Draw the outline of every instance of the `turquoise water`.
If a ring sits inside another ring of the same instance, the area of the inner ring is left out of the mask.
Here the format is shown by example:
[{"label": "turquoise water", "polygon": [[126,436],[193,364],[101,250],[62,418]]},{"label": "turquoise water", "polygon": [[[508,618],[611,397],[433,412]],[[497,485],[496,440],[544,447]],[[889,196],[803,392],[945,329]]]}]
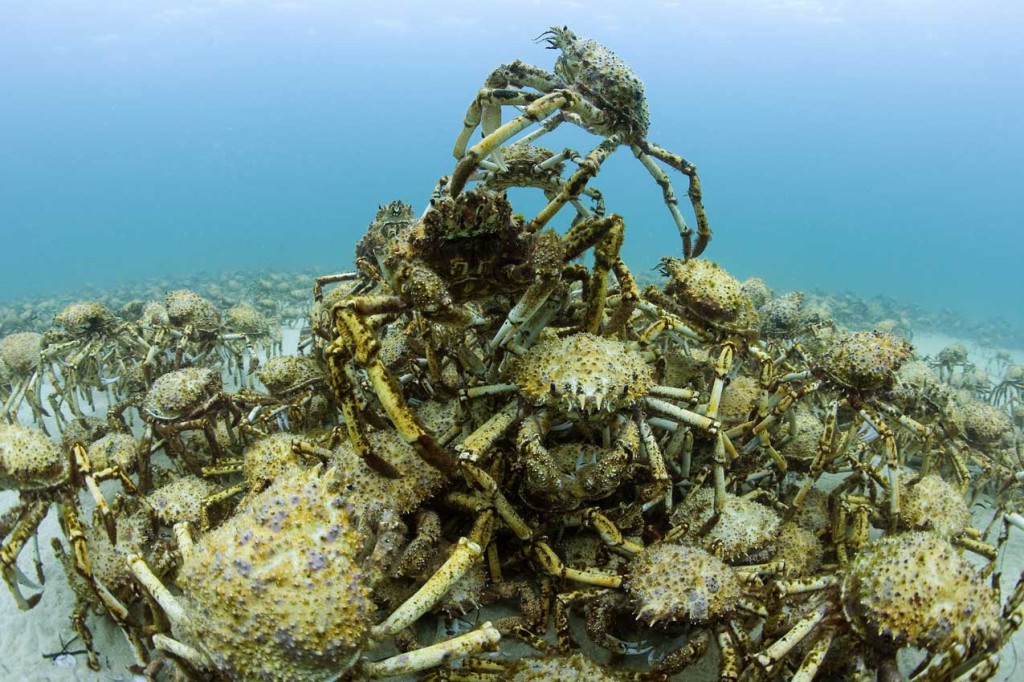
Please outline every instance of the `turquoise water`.
[{"label": "turquoise water", "polygon": [[[316,266],[327,271],[350,267],[353,245],[381,203],[400,198],[422,208],[437,177],[452,170],[451,148],[467,106],[492,67],[516,58],[550,69],[556,56],[531,40],[552,24],[564,24],[613,48],[644,78],[651,110],[651,138],[698,164],[715,238],[706,254],[741,278],[759,274],[776,288],[825,289],[884,295],[977,316],[1000,315],[1023,326],[1024,248],[1021,214],[1024,10],[1019,2],[829,2],[817,0],[653,2],[415,2],[32,2],[0,2],[0,299],[162,276],[231,268]],[[626,260],[638,271],[679,250],[679,239],[653,181],[627,151],[618,151],[593,183],[627,222]],[[587,150],[598,140],[564,125],[543,144]],[[536,196],[518,201],[524,212],[540,206]],[[684,178],[672,175],[682,195]]]}]

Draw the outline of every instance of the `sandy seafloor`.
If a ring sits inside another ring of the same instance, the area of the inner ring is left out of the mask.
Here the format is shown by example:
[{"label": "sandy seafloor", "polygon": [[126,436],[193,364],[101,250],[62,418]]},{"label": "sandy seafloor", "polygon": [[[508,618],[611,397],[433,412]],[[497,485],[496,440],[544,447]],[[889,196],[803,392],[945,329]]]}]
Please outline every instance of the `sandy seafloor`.
[{"label": "sandy seafloor", "polygon": [[[45,658],[43,654],[55,654],[75,635],[68,618],[73,608],[75,599],[63,576],[63,571],[51,548],[50,539],[60,535],[55,511],[51,510],[39,530],[39,545],[47,580],[41,601],[36,608],[26,612],[19,611],[5,588],[0,588],[0,682],[91,680],[111,681],[144,680],[141,676],[133,675],[128,668],[133,662],[131,652],[120,631],[111,621],[95,616],[88,620],[103,669],[95,673],[86,667],[84,656]],[[992,356],[1001,349],[981,347],[969,340],[930,333],[914,335],[913,345],[920,356],[934,355],[942,348],[959,340],[969,347],[971,360],[983,368]],[[998,559],[1004,599],[1024,569],[1024,533],[1013,528],[1010,541]],[[994,679],[1002,681],[1024,681],[1024,660],[1018,660],[1024,652],[1024,628],[1003,651],[1000,670]],[[712,652],[695,666],[674,678],[678,680],[711,680],[717,675],[717,656]],[[982,501],[974,506],[974,526],[984,528],[991,518],[991,508]],[[298,327],[283,328],[283,353],[294,353],[297,347]],[[19,563],[28,576],[32,576],[31,545],[27,545]],[[16,493],[3,490],[0,494],[0,510],[9,508],[16,500]],[[1024,364],[1024,351],[1008,350],[1015,363]],[[915,659],[911,652],[905,663],[911,668]],[[76,640],[68,649],[72,651],[82,649]],[[97,408],[101,413],[106,407],[97,400]],[[23,423],[30,423],[28,414],[22,414]]]}]

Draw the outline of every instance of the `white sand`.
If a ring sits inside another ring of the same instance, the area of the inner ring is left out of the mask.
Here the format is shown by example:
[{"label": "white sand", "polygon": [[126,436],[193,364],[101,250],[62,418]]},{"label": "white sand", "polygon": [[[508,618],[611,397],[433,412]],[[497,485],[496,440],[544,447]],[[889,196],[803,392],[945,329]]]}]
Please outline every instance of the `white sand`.
[{"label": "white sand", "polygon": [[[39,543],[47,581],[41,602],[32,611],[20,612],[4,588],[0,588],[0,680],[25,681],[106,680],[112,681],[143,680],[129,673],[128,667],[133,663],[131,651],[118,629],[105,618],[91,617],[89,621],[101,659],[102,670],[95,673],[86,668],[84,656],[66,657],[56,660],[45,660],[41,654],[61,651],[61,641],[68,642],[74,635],[68,617],[74,605],[74,596],[64,580],[63,571],[50,546],[51,539],[60,535],[55,513],[52,509],[39,530]],[[956,341],[963,341],[970,350],[972,360],[983,369],[998,349],[981,348],[967,340],[935,334],[918,334],[912,343],[921,355],[934,355],[942,348]],[[1005,596],[1012,588],[1024,565],[1024,534],[1015,530],[1008,547],[998,561],[1003,573],[1002,588]],[[1018,632],[1003,653],[1003,663],[996,680],[1024,680],[1024,666],[1018,666],[1016,651],[1024,651],[1024,632]],[[710,656],[678,679],[708,679],[715,675],[714,657]],[[297,345],[298,327],[283,328],[285,353],[294,353]],[[974,509],[976,526],[983,527],[991,518],[991,509],[978,504]],[[29,577],[33,575],[30,546],[25,548],[19,564]],[[16,493],[0,491],[0,509],[7,509],[16,502]],[[1024,352],[1013,351],[1014,361],[1024,365]],[[78,641],[69,650],[81,649]],[[106,406],[98,403],[97,409],[103,411]]]},{"label": "white sand", "polygon": [[935,357],[942,349],[957,342],[962,343],[968,348],[970,361],[982,369],[990,367],[997,353],[1003,352],[1009,355],[1015,363],[1024,365],[1024,350],[983,346],[972,340],[935,333],[915,333],[912,344],[919,355]]}]

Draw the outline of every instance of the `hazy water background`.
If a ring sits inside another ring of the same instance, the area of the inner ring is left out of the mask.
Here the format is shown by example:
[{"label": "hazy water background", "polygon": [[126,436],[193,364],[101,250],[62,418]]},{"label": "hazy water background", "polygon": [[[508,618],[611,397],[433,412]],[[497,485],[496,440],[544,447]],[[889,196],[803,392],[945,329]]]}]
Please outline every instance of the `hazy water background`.
[{"label": "hazy water background", "polygon": [[[999,315],[1024,326],[1024,235],[1021,231],[1024,5],[1012,0],[879,2],[686,0],[675,2],[421,2],[42,1],[0,2],[0,299],[152,277],[235,268],[315,266],[328,271],[349,267],[354,244],[380,203],[400,198],[422,208],[436,177],[452,169],[451,148],[468,104],[491,68],[516,58],[550,69],[556,56],[530,41],[548,26],[564,24],[613,48],[645,79],[652,115],[651,138],[698,164],[715,237],[707,255],[741,278],[758,274],[776,288],[846,290],[952,308],[973,317]],[[638,271],[679,250],[679,241],[655,184],[627,150],[618,151],[594,183],[627,221],[626,260]],[[597,139],[563,127],[543,143],[588,151]],[[541,204],[534,195],[518,198],[524,212]],[[672,175],[681,196],[686,192],[682,176]]]}]

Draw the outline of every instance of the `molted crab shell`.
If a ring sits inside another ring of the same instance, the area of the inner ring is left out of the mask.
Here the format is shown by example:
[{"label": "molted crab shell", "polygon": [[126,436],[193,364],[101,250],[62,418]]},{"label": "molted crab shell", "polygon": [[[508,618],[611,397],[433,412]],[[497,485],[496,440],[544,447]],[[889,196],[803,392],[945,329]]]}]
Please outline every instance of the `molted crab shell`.
[{"label": "molted crab shell", "polygon": [[221,392],[223,387],[220,373],[210,368],[192,368],[174,370],[159,377],[150,388],[143,401],[142,409],[156,419],[168,421],[184,417],[197,408],[207,399]]},{"label": "molted crab shell", "polygon": [[653,373],[641,355],[620,342],[586,333],[538,343],[523,357],[513,373],[512,379],[527,400],[537,406],[546,405],[566,414],[612,412],[633,405],[645,396],[654,384]]}]

